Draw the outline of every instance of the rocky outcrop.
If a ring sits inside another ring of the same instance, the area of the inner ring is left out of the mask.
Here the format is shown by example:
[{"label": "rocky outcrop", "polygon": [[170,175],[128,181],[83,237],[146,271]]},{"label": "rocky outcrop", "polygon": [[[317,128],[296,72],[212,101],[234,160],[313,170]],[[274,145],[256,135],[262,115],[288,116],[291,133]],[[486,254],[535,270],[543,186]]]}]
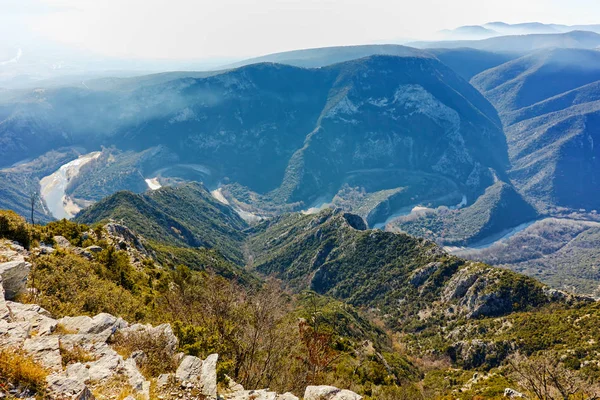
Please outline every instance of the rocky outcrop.
[{"label": "rocky outcrop", "polygon": [[[3,241],[0,245],[0,278],[2,278],[2,284],[4,292],[4,298],[11,300],[15,299],[19,294],[23,293],[26,289],[27,278],[31,268],[31,264],[26,261],[28,253],[22,246],[15,242]],[[0,314],[2,313],[1,304],[0,306]]]},{"label": "rocky outcrop", "polygon": [[23,293],[26,289],[27,278],[31,268],[31,264],[24,261],[12,261],[0,264],[0,275],[2,278],[2,282],[5,294],[5,298],[11,300],[15,299],[18,295]]},{"label": "rocky outcrop", "polygon": [[410,284],[416,287],[420,286],[427,281],[432,274],[439,268],[442,266],[442,262],[432,262],[418,269],[413,272],[409,279]]},{"label": "rocky outcrop", "polygon": [[452,360],[466,369],[473,369],[482,367],[487,368],[497,367],[508,355],[515,351],[515,347],[513,343],[506,341],[497,341],[497,342],[476,339],[468,341],[460,341],[454,344],[449,348],[448,353]]},{"label": "rocky outcrop", "polygon": [[114,222],[110,222],[104,226],[108,241],[115,246],[115,247],[128,253],[131,263],[137,265],[142,261],[146,259],[151,258],[152,254],[145,246],[142,239],[135,234],[126,226]]}]

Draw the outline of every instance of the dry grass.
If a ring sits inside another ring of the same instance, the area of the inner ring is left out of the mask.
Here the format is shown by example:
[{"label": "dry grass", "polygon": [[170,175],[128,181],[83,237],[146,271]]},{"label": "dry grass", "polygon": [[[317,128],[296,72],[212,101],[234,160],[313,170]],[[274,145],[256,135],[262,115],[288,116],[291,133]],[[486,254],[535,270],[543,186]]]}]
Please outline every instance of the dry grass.
[{"label": "dry grass", "polygon": [[67,348],[62,346],[59,348],[62,360],[63,368],[70,364],[77,363],[82,363],[91,362],[96,360],[96,358],[87,352],[81,347],[76,345],[71,348]]},{"label": "dry grass", "polygon": [[0,352],[0,382],[4,381],[12,384],[16,386],[32,390],[40,394],[44,392],[46,384],[46,378],[49,372],[30,357],[22,351],[14,349],[2,349]]},{"label": "dry grass", "polygon": [[68,329],[62,324],[60,323],[58,323],[53,333],[53,334],[60,335],[72,334],[76,334],[78,333],[76,330]]},{"label": "dry grass", "polygon": [[129,396],[133,396],[137,400],[141,400],[144,398],[135,392],[132,387],[128,384],[127,379],[123,376],[116,376],[93,387],[92,392],[94,396],[97,400],[123,400]]},{"label": "dry grass", "polygon": [[155,336],[150,335],[143,331],[138,332],[132,332],[125,334],[117,332],[111,340],[112,347],[124,358],[129,358],[132,353],[139,350],[143,351],[145,356],[138,366],[143,375],[147,378],[156,377],[163,373],[173,372],[176,368],[176,364],[175,360],[168,350],[168,343],[169,339],[166,335],[162,334]]}]

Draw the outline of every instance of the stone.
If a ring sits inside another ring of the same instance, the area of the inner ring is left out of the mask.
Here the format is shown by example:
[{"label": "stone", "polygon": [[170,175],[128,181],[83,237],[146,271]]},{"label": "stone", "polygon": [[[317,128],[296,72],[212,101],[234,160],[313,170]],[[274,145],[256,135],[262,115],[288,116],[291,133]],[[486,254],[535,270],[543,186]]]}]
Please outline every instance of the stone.
[{"label": "stone", "polygon": [[35,337],[24,340],[23,349],[31,355],[34,359],[38,361],[44,366],[50,369],[58,371],[62,371],[62,359],[59,348],[59,338],[56,336],[45,336],[41,337]]},{"label": "stone", "polygon": [[304,400],[361,400],[363,397],[349,390],[342,390],[332,386],[308,386],[305,391]]},{"label": "stone", "polygon": [[8,307],[5,299],[5,295],[2,282],[2,278],[0,275],[0,320],[9,320],[10,316],[10,311]]},{"label": "stone", "polygon": [[135,361],[129,357],[124,363],[124,374],[128,377],[128,381],[130,385],[134,390],[139,391],[143,390],[143,385],[145,381],[144,377],[137,368]]},{"label": "stone", "polygon": [[277,396],[277,400],[299,400],[299,398],[291,393],[288,392]]},{"label": "stone", "polygon": [[188,355],[184,357],[177,369],[175,374],[176,378],[180,381],[187,381],[196,380],[200,376],[202,369],[202,360],[197,357]]},{"label": "stone", "polygon": [[106,343],[112,334],[112,329],[108,329],[98,334],[64,334],[60,336],[61,345],[66,348],[71,349],[76,346],[78,346],[89,352],[104,354],[103,349],[109,349],[109,347]]},{"label": "stone", "polygon": [[53,237],[53,240],[56,246],[56,247],[66,249],[73,247],[69,240],[62,236],[61,236],[58,235]]},{"label": "stone", "polygon": [[87,334],[97,334],[105,331],[109,329],[114,333],[115,331],[126,327],[127,323],[123,320],[106,313],[101,313],[92,318],[87,316],[69,317],[64,317],[57,322],[66,330],[74,333]]},{"label": "stone", "polygon": [[13,314],[17,314],[31,312],[36,313],[49,318],[52,318],[52,314],[40,306],[36,304],[25,304],[9,301],[7,301],[7,305],[11,310]]},{"label": "stone", "polygon": [[54,374],[49,376],[46,380],[48,384],[48,391],[53,395],[49,398],[84,400],[93,400],[94,396],[83,382],[62,375]]},{"label": "stone", "polygon": [[65,375],[69,378],[85,383],[89,383],[90,377],[89,368],[83,364],[78,362],[78,363],[68,365],[65,371]]},{"label": "stone", "polygon": [[124,362],[121,356],[113,350],[111,348],[108,352],[95,361],[86,364],[89,366],[89,376],[92,381],[101,381],[105,379],[109,378],[117,373],[124,366]]},{"label": "stone", "polygon": [[211,398],[217,398],[217,374],[216,370],[218,358],[218,354],[211,354],[203,361],[201,365],[200,382],[202,388],[201,393]]},{"label": "stone", "polygon": [[163,374],[159,375],[156,381],[157,386],[160,388],[167,386],[174,380],[174,375],[170,373],[166,373],[168,374]]},{"label": "stone", "polygon": [[230,377],[226,375],[227,376],[225,376],[228,383],[228,390],[231,392],[239,392],[244,391],[244,387],[240,384],[236,382]]},{"label": "stone", "polygon": [[8,301],[6,304],[10,312],[12,322],[28,322],[31,326],[32,334],[39,336],[46,336],[52,334],[56,329],[58,322],[49,316],[50,315],[46,310],[39,306],[33,304],[27,305]]},{"label": "stone", "polygon": [[0,275],[2,278],[2,284],[4,291],[4,298],[7,300],[14,300],[16,296],[26,291],[27,280],[31,267],[30,263],[23,261],[9,261],[11,262],[0,263]]},{"label": "stone", "polygon": [[437,262],[432,262],[414,271],[409,279],[410,284],[416,287],[421,286],[443,263]]},{"label": "stone", "polygon": [[30,334],[31,326],[28,322],[8,322],[4,320],[0,320],[0,346],[21,347]]},{"label": "stone", "polygon": [[93,246],[86,247],[84,250],[90,253],[99,253],[103,251],[102,247],[95,245],[91,245]]},{"label": "stone", "polygon": [[522,398],[526,397],[521,393],[515,390],[510,388],[506,388],[504,391],[504,397],[511,398]]}]

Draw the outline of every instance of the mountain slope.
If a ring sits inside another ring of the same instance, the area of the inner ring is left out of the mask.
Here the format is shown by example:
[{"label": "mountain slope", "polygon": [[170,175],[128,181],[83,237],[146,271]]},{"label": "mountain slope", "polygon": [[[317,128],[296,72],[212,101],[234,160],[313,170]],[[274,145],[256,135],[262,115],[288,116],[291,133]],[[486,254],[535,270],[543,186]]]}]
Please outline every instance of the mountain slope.
[{"label": "mountain slope", "polygon": [[381,307],[383,311],[391,313],[390,323],[396,327],[411,326],[421,320],[421,310],[430,310],[433,318],[440,306],[451,310],[446,316],[448,320],[465,316],[469,318],[497,315],[542,304],[547,301],[541,287],[532,280],[505,270],[495,269],[480,264],[468,263],[448,255],[433,243],[405,235],[366,229],[364,221],[357,216],[336,210],[326,210],[316,215],[304,216],[297,214],[282,216],[251,229],[248,247],[253,256],[251,267],[263,273],[275,275],[297,289],[307,288],[362,306]]},{"label": "mountain slope", "polygon": [[[193,74],[183,79],[179,73],[133,79],[140,83],[128,87],[98,82],[94,89],[57,88],[23,93],[10,103],[7,119],[17,118],[20,110],[28,110],[38,117],[32,107],[53,109],[52,113],[39,115],[38,135],[56,126],[65,142],[91,150],[103,146],[115,146],[125,156],[108,158],[106,169],[96,161],[82,169],[81,178],[68,189],[83,202],[93,200],[114,188],[142,191],[144,179],[167,178],[189,180],[190,174],[177,173],[175,164],[202,171],[201,178],[211,188],[231,184],[237,185],[236,196],[230,202],[240,201],[261,211],[302,210],[324,198],[329,201],[352,175],[368,174],[370,170],[399,171],[419,176],[434,175],[433,181],[449,179],[456,188],[474,199],[493,183],[493,175],[504,176],[508,161],[505,140],[496,111],[481,94],[433,56],[404,56],[374,56],[321,68],[309,69],[273,64],[257,64],[207,75]],[[160,148],[165,157],[144,162],[153,147]],[[35,155],[41,150],[33,146],[18,153],[24,157]],[[381,189],[397,189],[408,180],[404,179]],[[0,149],[0,156],[18,157]],[[14,131],[7,132],[4,139],[11,140]],[[428,193],[415,193],[426,198]]]},{"label": "mountain slope", "polygon": [[592,296],[600,298],[600,272],[597,265],[597,251],[600,239],[600,223],[596,222],[553,218],[547,218],[528,226],[522,231],[509,238],[482,249],[465,249],[455,253],[459,256],[488,263],[488,264],[506,268],[531,276],[550,286],[559,289]]},{"label": "mountain slope", "polygon": [[241,244],[244,239],[243,230],[247,225],[232,209],[214,200],[208,191],[201,184],[191,183],[174,187],[167,187],[154,191],[139,195],[128,192],[120,192],[106,198],[81,212],[74,218],[77,222],[89,224],[112,220],[125,224],[148,240],[164,244],[182,247],[200,247],[215,248],[232,261],[241,263],[243,258]]},{"label": "mountain slope", "polygon": [[417,212],[408,216],[399,218],[390,224],[390,229],[402,231],[414,235],[431,239],[442,245],[457,246],[462,246],[480,241],[492,235],[536,219],[538,215],[535,209],[523,199],[513,186],[499,181],[487,189],[485,193],[472,205],[463,209],[451,210],[444,207]]},{"label": "mountain slope", "polygon": [[600,93],[598,83],[600,79],[600,52],[591,50],[555,49],[531,54],[482,73],[473,78],[472,82],[500,111],[507,136],[512,167],[511,177],[519,189],[542,210],[557,206],[590,210],[598,208],[600,203],[596,194],[600,188],[600,169],[598,148],[593,142],[598,140],[598,126],[600,106]]},{"label": "mountain slope", "polygon": [[427,51],[435,56],[441,61],[448,66],[464,79],[468,81],[474,76],[482,72],[505,63],[517,57],[513,54],[499,53],[488,51],[478,50],[470,48],[459,48],[455,49],[449,48],[434,48]]}]

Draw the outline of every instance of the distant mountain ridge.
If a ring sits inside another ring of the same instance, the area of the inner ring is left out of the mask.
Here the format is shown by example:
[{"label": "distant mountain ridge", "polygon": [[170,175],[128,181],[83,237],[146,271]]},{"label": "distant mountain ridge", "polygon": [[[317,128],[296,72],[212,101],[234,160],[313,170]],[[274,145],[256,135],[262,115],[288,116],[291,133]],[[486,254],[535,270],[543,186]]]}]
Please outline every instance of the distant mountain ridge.
[{"label": "distant mountain ridge", "polygon": [[248,65],[267,62],[284,64],[293,66],[310,68],[321,67],[377,55],[384,55],[406,57],[416,57],[431,58],[432,56],[426,52],[415,48],[400,45],[388,44],[383,44],[379,45],[369,45],[339,46],[288,51],[284,52],[271,54],[245,60],[222,67],[225,68],[236,68]]},{"label": "distant mountain ridge", "polygon": [[470,48],[480,50],[507,53],[515,53],[523,55],[532,51],[551,48],[597,49],[600,45],[600,34],[594,32],[580,31],[573,31],[565,33],[535,34],[500,36],[481,40],[459,40],[437,41],[421,41],[408,43],[408,45],[425,50],[435,48],[457,49],[458,48]]},{"label": "distant mountain ridge", "polygon": [[453,29],[446,29],[437,33],[445,40],[455,40],[486,39],[497,36],[510,35],[546,34],[565,33],[575,31],[586,31],[600,33],[600,24],[578,25],[546,24],[538,22],[532,22],[512,24],[501,22],[492,22],[481,25],[471,25],[463,26]]}]

